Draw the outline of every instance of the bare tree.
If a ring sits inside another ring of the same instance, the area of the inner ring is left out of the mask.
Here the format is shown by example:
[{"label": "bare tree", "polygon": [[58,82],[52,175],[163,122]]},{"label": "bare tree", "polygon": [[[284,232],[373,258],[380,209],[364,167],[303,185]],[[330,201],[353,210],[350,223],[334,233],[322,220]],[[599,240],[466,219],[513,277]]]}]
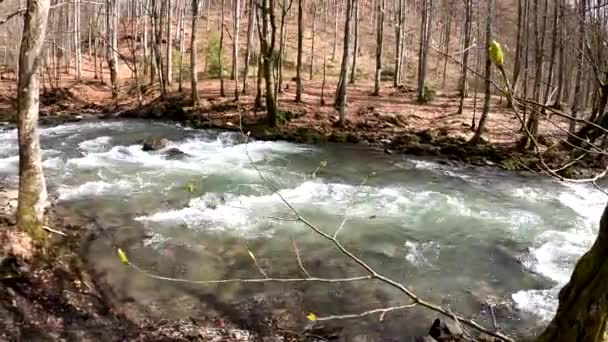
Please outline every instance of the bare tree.
[{"label": "bare tree", "polygon": [[302,102],[302,75],[301,77],[302,69],[303,47],[304,25],[303,21],[304,9],[303,0],[298,0],[298,43],[297,54],[296,77],[296,95],[295,102]]},{"label": "bare tree", "polygon": [[170,0],[166,0],[166,29],[167,33],[166,44],[166,82],[168,86],[173,82],[173,78],[172,74],[173,70],[173,54],[172,49],[173,45],[172,30],[172,9],[171,11],[172,1]]},{"label": "bare tree", "polygon": [[233,27],[233,35],[232,66],[232,78],[234,81],[234,87],[235,99],[238,100],[239,98],[239,82],[238,78],[239,68],[239,57],[238,53],[239,45],[240,23],[240,0],[234,0]]},{"label": "bare tree", "polygon": [[107,33],[106,37],[107,57],[108,64],[110,71],[110,78],[113,98],[118,98],[118,76],[117,72],[118,56],[117,28],[118,18],[118,11],[117,0],[106,0],[106,27]]},{"label": "bare tree", "polygon": [[312,35],[311,40],[311,53],[310,57],[309,74],[309,80],[313,79],[314,70],[315,50],[316,25],[317,15],[317,7],[316,3],[313,2],[311,12],[312,10],[312,25],[311,32]]},{"label": "bare tree", "polygon": [[255,21],[256,17],[255,12],[256,12],[255,5],[255,0],[249,0],[249,11],[248,24],[247,39],[245,56],[244,60],[245,60],[243,81],[242,90],[242,94],[247,94],[247,85],[249,75],[249,71],[251,59],[252,45],[254,34]]},{"label": "bare tree", "polygon": [[464,36],[463,40],[464,42],[464,50],[462,60],[462,67],[459,86],[460,98],[458,113],[461,114],[463,113],[464,105],[465,98],[467,97],[467,77],[469,65],[468,65],[470,45],[471,43],[472,17],[473,6],[472,1],[474,0],[464,0],[465,4],[465,9]]},{"label": "bare tree", "polygon": [[356,76],[356,65],[359,46],[359,0],[353,0],[354,24],[354,41],[353,54],[353,58],[351,66],[351,75],[348,83],[354,84]]},{"label": "bare tree", "polygon": [[494,0],[487,0],[486,24],[485,43],[486,56],[484,80],[485,90],[485,97],[482,115],[474,135],[469,142],[469,144],[474,145],[478,144],[481,140],[481,136],[485,127],[485,123],[487,119],[490,110],[491,94],[492,61],[490,53],[490,49],[493,37],[493,20]]},{"label": "bare tree", "polygon": [[225,0],[221,0],[221,11],[220,34],[220,39],[218,53],[219,70],[220,84],[220,96],[225,98],[224,75],[223,54],[224,38],[224,34],[225,12]]},{"label": "bare tree", "polygon": [[274,92],[275,90],[274,80],[272,76],[272,71],[274,68],[274,56],[276,41],[276,25],[274,11],[274,0],[262,0],[262,4],[260,9],[262,18],[260,21],[263,27],[259,30],[260,42],[260,50],[261,48],[260,58],[263,70],[263,77],[265,81],[266,89],[265,93],[268,124],[272,127],[277,124],[278,113],[278,109]]},{"label": "bare tree", "polygon": [[383,44],[384,34],[384,22],[385,0],[378,0],[377,5],[377,9],[376,14],[378,17],[376,20],[377,25],[376,32],[376,59],[375,82],[373,95],[378,96],[380,95],[382,68]]},{"label": "bare tree", "polygon": [[40,54],[45,38],[50,2],[49,0],[28,0],[24,20],[23,32],[19,58],[18,95],[18,115],[17,119],[19,152],[19,188],[17,218],[17,222],[20,229],[30,234],[35,241],[41,241],[44,237],[45,211],[47,205],[47,191],[42,166],[41,150],[37,128],[39,111],[39,85],[38,74],[40,66]]},{"label": "bare tree", "polygon": [[418,72],[418,102],[426,102],[428,94],[426,94],[426,77],[428,53],[430,42],[431,32],[433,0],[422,0],[422,16],[420,30],[420,36]]},{"label": "bare tree", "polygon": [[335,106],[339,113],[339,125],[344,128],[345,120],[345,112],[348,77],[348,68],[350,61],[350,55],[351,51],[350,46],[350,38],[351,23],[353,8],[353,0],[346,0],[346,12],[344,28],[344,37],[343,52],[340,75],[338,81],[335,99]]},{"label": "bare tree", "polygon": [[192,17],[191,34],[190,49],[191,53],[190,58],[191,90],[191,97],[194,107],[198,106],[200,101],[198,93],[198,81],[197,58],[197,51],[198,47],[197,40],[197,31],[198,15],[199,0],[191,0],[192,10]]}]

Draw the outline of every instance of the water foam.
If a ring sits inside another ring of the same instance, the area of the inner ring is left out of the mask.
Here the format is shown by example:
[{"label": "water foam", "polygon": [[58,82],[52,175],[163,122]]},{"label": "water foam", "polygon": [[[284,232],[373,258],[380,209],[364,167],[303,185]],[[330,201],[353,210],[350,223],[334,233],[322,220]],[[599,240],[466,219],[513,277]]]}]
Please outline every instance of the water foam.
[{"label": "water foam", "polygon": [[[564,207],[569,208],[575,212],[577,217],[573,223],[575,227],[566,231],[547,230],[537,237],[536,247],[530,249],[530,259],[523,265],[555,282],[556,286],[550,289],[521,290],[511,295],[517,309],[535,314],[544,320],[550,319],[555,312],[558,304],[557,296],[559,289],[567,283],[577,259],[592,245],[595,240],[600,217],[603,211],[606,199],[604,194],[588,186],[577,184],[563,184],[563,190],[555,197]],[[535,191],[528,191],[519,194],[533,201],[547,198],[550,194],[541,194]]]},{"label": "water foam", "polygon": [[103,181],[95,181],[87,182],[81,185],[71,187],[63,186],[58,189],[58,199],[61,201],[68,201],[86,198],[99,197],[114,194],[121,194],[130,190],[133,185],[127,181],[121,180],[115,183],[111,183]]}]

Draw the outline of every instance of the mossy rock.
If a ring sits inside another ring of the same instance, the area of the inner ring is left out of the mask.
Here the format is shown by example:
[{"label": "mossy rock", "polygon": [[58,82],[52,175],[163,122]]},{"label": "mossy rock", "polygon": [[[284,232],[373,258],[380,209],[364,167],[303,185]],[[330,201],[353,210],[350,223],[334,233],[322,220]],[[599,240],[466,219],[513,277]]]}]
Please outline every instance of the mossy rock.
[{"label": "mossy rock", "polygon": [[309,128],[305,128],[303,127],[298,129],[290,135],[291,140],[304,143],[311,144],[315,144],[328,141],[327,137],[322,133],[316,130]]}]

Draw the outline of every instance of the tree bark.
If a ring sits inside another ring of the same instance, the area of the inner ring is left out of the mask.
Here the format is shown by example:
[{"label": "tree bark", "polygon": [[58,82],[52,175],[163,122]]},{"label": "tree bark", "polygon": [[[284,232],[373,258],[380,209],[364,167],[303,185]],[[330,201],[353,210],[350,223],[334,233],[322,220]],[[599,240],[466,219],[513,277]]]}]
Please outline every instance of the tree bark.
[{"label": "tree bark", "polygon": [[312,6],[313,6],[312,15],[313,13],[312,24],[312,29],[311,48],[310,65],[309,72],[309,80],[313,80],[314,69],[315,51],[316,26],[317,12],[317,5],[313,3]]},{"label": "tree bark", "polygon": [[274,59],[274,54],[276,38],[276,28],[274,12],[274,0],[262,0],[262,29],[260,33],[260,41],[262,61],[263,75],[266,87],[266,102],[267,118],[269,126],[273,127],[276,126],[278,117],[278,109],[274,92],[275,91],[274,80],[272,74]]},{"label": "tree bark", "polygon": [[118,98],[118,83],[117,66],[118,62],[117,51],[117,4],[117,0],[106,0],[106,23],[107,37],[106,41],[107,51],[107,59],[110,72],[110,78],[112,93],[112,98]]},{"label": "tree bark", "polygon": [[302,102],[302,79],[301,72],[302,74],[303,44],[304,31],[303,14],[303,0],[298,0],[298,38],[297,54],[296,77],[296,93],[295,102]]},{"label": "tree bark", "polygon": [[485,46],[486,56],[484,80],[485,88],[485,97],[482,115],[474,135],[468,144],[474,145],[478,144],[480,141],[490,109],[491,95],[492,59],[489,52],[492,40],[493,32],[493,16],[494,0],[487,0],[486,27],[486,42]]},{"label": "tree bark", "polygon": [[378,18],[376,20],[377,27],[376,30],[376,64],[375,77],[374,90],[373,95],[378,96],[380,95],[382,68],[383,45],[384,31],[384,22],[385,0],[378,0],[377,7],[377,14]]},{"label": "tree bark", "polygon": [[167,40],[166,49],[166,82],[168,86],[172,83],[173,79],[173,58],[172,47],[173,43],[172,30],[172,23],[171,8],[172,4],[171,0],[167,0],[166,9],[166,22],[167,20],[166,27],[167,33],[166,42]]},{"label": "tree bark", "polygon": [[23,32],[19,60],[18,95],[18,115],[17,119],[18,131],[19,159],[19,193],[18,198],[17,221],[19,228],[29,234],[34,240],[38,242],[44,239],[45,210],[47,206],[47,191],[42,166],[41,150],[37,128],[39,111],[39,88],[38,73],[40,65],[39,56],[44,43],[50,4],[50,0],[28,0],[24,20]]},{"label": "tree bark", "polygon": [[427,58],[430,41],[431,30],[430,30],[432,22],[431,21],[432,4],[432,0],[423,0],[422,4],[423,8],[421,24],[420,37],[419,57],[418,74],[418,102],[427,102],[426,85]]},{"label": "tree bark", "polygon": [[80,31],[81,27],[80,18],[80,0],[74,0],[74,41],[75,63],[75,78],[77,82],[81,81],[82,74],[81,57]]},{"label": "tree bark", "polygon": [[197,107],[200,101],[198,93],[198,81],[197,58],[197,50],[198,46],[197,41],[198,6],[199,0],[192,0],[192,20],[190,49],[191,51],[190,59],[191,87],[191,99],[193,103],[193,106]]},{"label": "tree bark", "polygon": [[233,33],[233,46],[232,57],[233,61],[232,66],[232,78],[234,81],[234,94],[237,101],[239,100],[239,81],[238,77],[239,69],[239,56],[238,51],[240,43],[239,37],[240,33],[240,0],[234,0],[234,6]]},{"label": "tree bark", "polygon": [[359,0],[353,0],[354,24],[354,39],[353,54],[353,58],[351,68],[351,75],[349,81],[350,84],[354,84],[356,80],[356,72],[357,58],[359,47]]},{"label": "tree bark", "polygon": [[344,31],[344,41],[343,52],[340,75],[337,86],[335,102],[335,106],[339,113],[339,125],[344,128],[345,120],[345,112],[348,77],[348,66],[350,62],[350,35],[352,14],[353,0],[346,0],[346,9]]},{"label": "tree bark", "polygon": [[253,37],[255,24],[256,14],[255,16],[256,7],[255,0],[249,0],[249,11],[248,24],[247,41],[245,55],[244,75],[243,78],[242,93],[247,95],[247,89],[249,74],[251,56]]},{"label": "tree bark", "polygon": [[608,314],[608,267],[608,205],[603,213],[597,238],[593,246],[577,263],[569,283],[559,292],[559,304],[557,312],[550,324],[540,336],[534,342],[601,342],[605,331]]},{"label": "tree bark", "polygon": [[460,95],[460,101],[459,105],[458,114],[462,114],[464,109],[464,102],[467,95],[467,78],[468,70],[469,50],[469,46],[471,43],[472,15],[472,0],[465,0],[465,12],[464,35],[464,51],[463,55],[462,64],[461,74],[459,87]]},{"label": "tree bark", "polygon": [[223,55],[224,35],[225,11],[225,0],[221,0],[221,13],[220,34],[220,38],[218,54],[218,58],[220,71],[219,70],[220,86],[220,96],[225,98],[224,75]]}]

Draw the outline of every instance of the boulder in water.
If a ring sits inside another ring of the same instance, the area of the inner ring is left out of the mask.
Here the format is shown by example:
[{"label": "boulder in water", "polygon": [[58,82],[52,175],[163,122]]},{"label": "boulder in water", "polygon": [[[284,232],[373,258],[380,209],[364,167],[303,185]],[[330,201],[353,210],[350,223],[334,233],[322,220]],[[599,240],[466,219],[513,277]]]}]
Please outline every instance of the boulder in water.
[{"label": "boulder in water", "polygon": [[185,158],[190,157],[190,155],[184,152],[177,148],[170,148],[163,152],[163,155],[165,155],[167,159],[172,160],[182,159]]},{"label": "boulder in water", "polygon": [[161,138],[155,137],[156,138],[147,139],[143,141],[142,146],[142,150],[145,151],[157,151],[166,148],[172,144],[173,143],[169,140],[165,138]]},{"label": "boulder in water", "polygon": [[463,340],[464,332],[460,326],[457,323],[449,321],[441,321],[440,319],[436,319],[433,323],[430,329],[429,333],[430,337],[434,338],[437,342],[455,342]]}]

